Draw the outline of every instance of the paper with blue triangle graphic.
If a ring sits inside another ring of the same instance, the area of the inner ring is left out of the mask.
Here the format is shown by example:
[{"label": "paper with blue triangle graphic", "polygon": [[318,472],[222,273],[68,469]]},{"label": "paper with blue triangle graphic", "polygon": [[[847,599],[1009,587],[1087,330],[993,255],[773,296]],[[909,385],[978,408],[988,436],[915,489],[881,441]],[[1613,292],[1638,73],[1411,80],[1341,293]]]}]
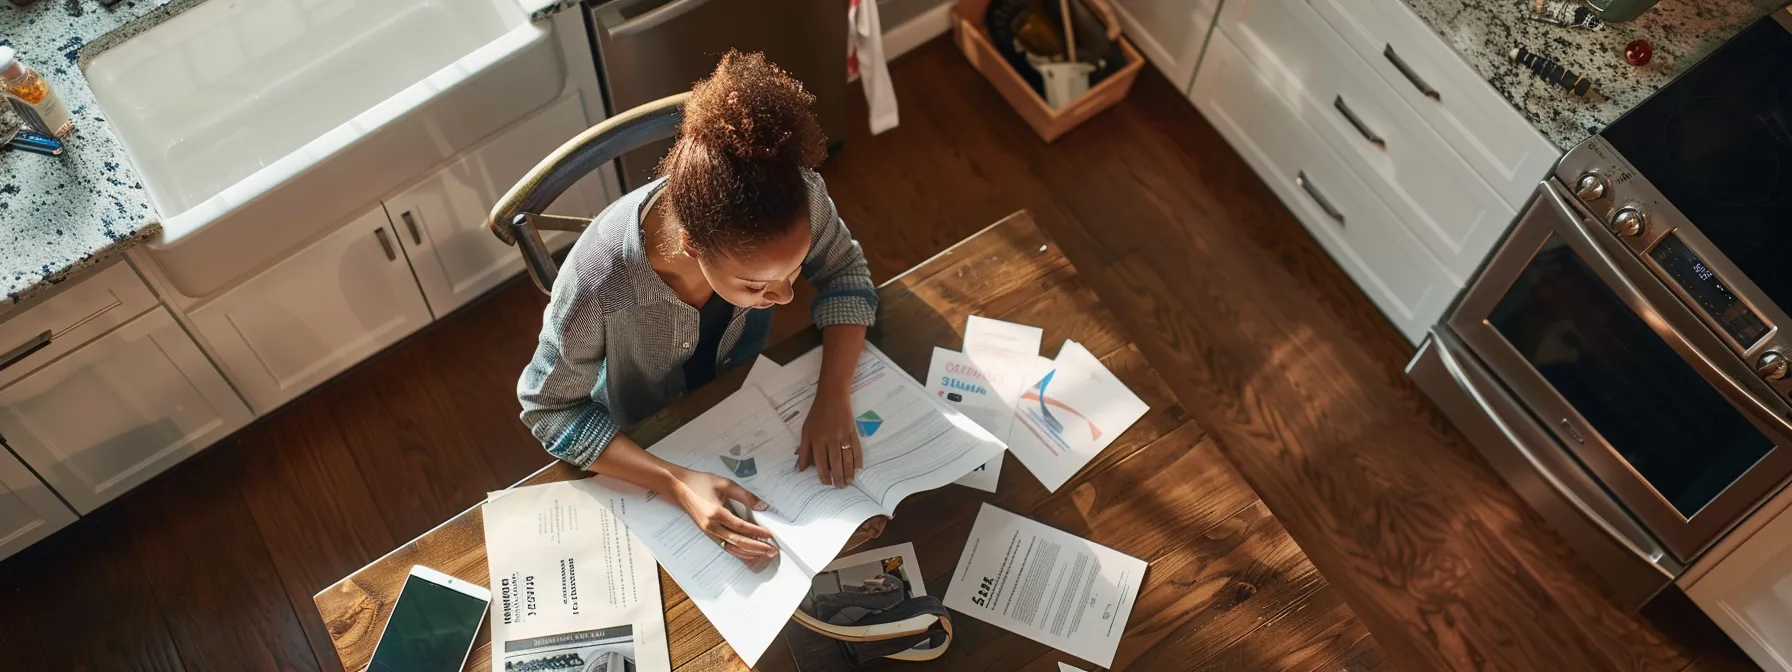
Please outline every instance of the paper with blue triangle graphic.
[{"label": "paper with blue triangle graphic", "polygon": [[858,430],[862,437],[870,437],[874,435],[881,426],[883,422],[882,418],[873,411],[868,410],[856,419]]}]

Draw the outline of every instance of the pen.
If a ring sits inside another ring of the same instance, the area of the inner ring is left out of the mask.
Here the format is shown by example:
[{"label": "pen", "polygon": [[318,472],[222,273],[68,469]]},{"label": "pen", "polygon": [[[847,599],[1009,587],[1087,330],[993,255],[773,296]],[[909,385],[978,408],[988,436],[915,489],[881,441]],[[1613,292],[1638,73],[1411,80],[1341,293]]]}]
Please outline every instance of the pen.
[{"label": "pen", "polygon": [[26,129],[20,129],[14,136],[5,142],[5,148],[13,149],[50,156],[61,156],[64,151],[65,144],[51,136]]}]

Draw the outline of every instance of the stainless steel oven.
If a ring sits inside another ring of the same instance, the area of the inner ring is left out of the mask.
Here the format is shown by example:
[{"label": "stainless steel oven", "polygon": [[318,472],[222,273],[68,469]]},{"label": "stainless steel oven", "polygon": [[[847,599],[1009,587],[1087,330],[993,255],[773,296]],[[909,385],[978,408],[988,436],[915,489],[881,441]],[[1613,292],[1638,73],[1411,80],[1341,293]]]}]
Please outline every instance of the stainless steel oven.
[{"label": "stainless steel oven", "polygon": [[1517,490],[1605,576],[1619,600],[1638,607],[1792,477],[1791,321],[1782,307],[1792,306],[1792,13],[1782,9],[1748,29],[1655,96],[1564,156],[1503,243],[1408,367],[1410,374]]}]

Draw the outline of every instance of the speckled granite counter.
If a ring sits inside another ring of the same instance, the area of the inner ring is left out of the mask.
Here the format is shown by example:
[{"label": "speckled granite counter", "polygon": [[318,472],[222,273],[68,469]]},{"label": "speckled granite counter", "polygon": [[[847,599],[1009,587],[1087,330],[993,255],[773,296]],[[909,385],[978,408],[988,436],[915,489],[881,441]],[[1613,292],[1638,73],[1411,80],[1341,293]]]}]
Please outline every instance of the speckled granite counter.
[{"label": "speckled granite counter", "polygon": [[[1665,0],[1636,20],[1593,31],[1556,26],[1527,19],[1529,0],[1405,0],[1406,4],[1557,146],[1566,150],[1612,122],[1756,19],[1786,4],[1787,0]],[[1557,61],[1570,70],[1591,76],[1596,88],[1609,98],[1597,103],[1579,100],[1547,85],[1507,59],[1508,51],[1520,44]],[[1654,45],[1655,57],[1647,67],[1633,67],[1623,59],[1623,46],[1640,37]]]},{"label": "speckled granite counter", "polygon": [[63,157],[54,158],[16,152],[0,153],[0,304],[16,303],[76,273],[112,259],[130,246],[153,236],[160,230],[150,197],[107,124],[76,64],[80,51],[92,41],[160,8],[167,0],[129,0],[107,10],[93,0],[43,0],[25,8],[0,4],[0,44],[13,45],[22,61],[41,71],[75,114],[77,129]]}]

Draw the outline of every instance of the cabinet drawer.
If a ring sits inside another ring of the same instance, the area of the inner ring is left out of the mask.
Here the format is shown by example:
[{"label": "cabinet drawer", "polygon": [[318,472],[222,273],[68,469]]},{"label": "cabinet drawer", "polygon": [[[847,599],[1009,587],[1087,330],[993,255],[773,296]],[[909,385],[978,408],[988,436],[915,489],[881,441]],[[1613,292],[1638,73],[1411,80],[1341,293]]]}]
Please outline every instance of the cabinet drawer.
[{"label": "cabinet drawer", "polygon": [[1406,226],[1444,265],[1459,282],[1470,277],[1510,223],[1517,212],[1375,73],[1313,10],[1298,0],[1238,0],[1227,5],[1226,26],[1246,55],[1263,71],[1285,70],[1285,76],[1299,85],[1278,88],[1299,114],[1388,205]]},{"label": "cabinet drawer", "polygon": [[1191,91],[1191,100],[1279,196],[1307,229],[1408,339],[1417,344],[1462,286],[1401,224],[1394,215],[1297,114],[1296,109],[1276,91],[1281,78],[1255,68],[1224,31],[1215,31]]},{"label": "cabinet drawer", "polygon": [[1527,201],[1537,182],[1545,178],[1562,153],[1451,48],[1399,0],[1310,0],[1311,5],[1401,98],[1450,143],[1515,210]]},{"label": "cabinet drawer", "polygon": [[100,271],[72,281],[72,285],[42,302],[0,322],[0,386],[4,386],[155,306],[157,300],[128,263],[120,262]]}]

